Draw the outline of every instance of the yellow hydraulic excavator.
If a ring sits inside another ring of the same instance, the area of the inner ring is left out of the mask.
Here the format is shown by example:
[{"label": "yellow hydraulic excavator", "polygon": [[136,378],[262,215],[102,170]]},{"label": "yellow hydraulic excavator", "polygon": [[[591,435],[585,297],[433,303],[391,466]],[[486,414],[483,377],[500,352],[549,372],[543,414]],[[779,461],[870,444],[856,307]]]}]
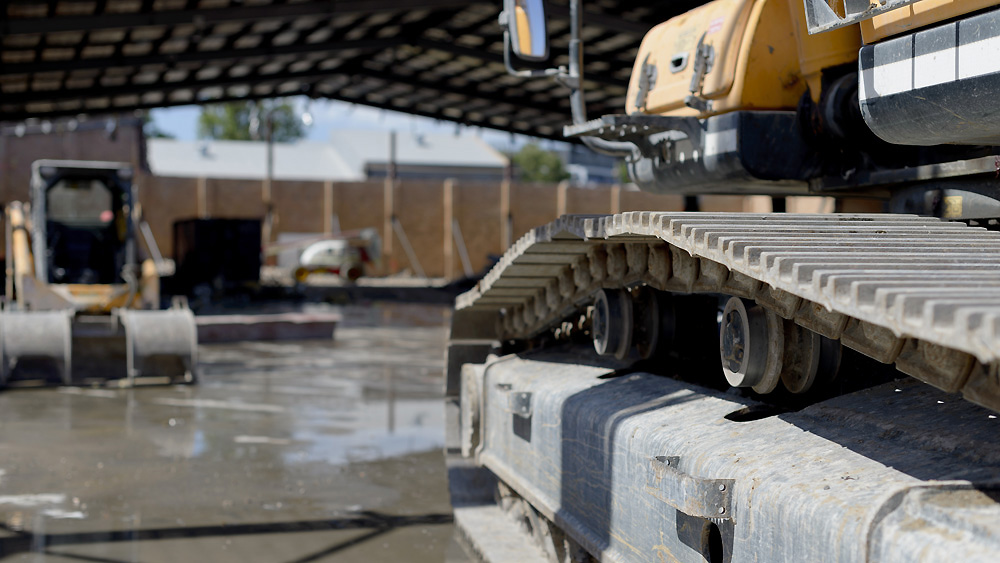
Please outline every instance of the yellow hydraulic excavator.
[{"label": "yellow hydraulic excavator", "polygon": [[156,264],[150,258],[139,263],[136,220],[138,214],[132,168],[124,163],[42,160],[32,164],[31,204],[11,203],[5,209],[7,251],[6,256],[7,278],[6,305],[0,316],[0,386],[22,381],[55,381],[64,385],[102,383],[129,385],[138,382],[197,381],[197,333],[193,315],[183,301],[175,301],[169,309],[160,310],[159,277]]},{"label": "yellow hydraulic excavator", "polygon": [[[631,180],[645,191],[690,196],[712,193],[773,196],[776,212],[756,214],[638,211],[606,216],[568,216],[525,233],[473,290],[457,297],[448,358],[449,472],[457,526],[485,561],[841,562],[996,561],[1000,539],[1000,449],[996,444],[1000,383],[1000,0],[697,0],[654,3],[677,8],[673,17],[652,26],[639,48],[621,113],[587,119],[583,86],[584,1],[569,0],[571,40],[548,50],[546,10],[558,2],[506,0],[504,16],[507,69],[521,77],[554,77],[571,92],[572,121],[563,132],[597,150],[625,158]],[[834,197],[841,212],[865,197],[868,213],[797,214],[780,212],[784,194]],[[647,13],[640,2],[601,1],[632,15]],[[517,70],[518,60],[549,61],[554,68]]]}]

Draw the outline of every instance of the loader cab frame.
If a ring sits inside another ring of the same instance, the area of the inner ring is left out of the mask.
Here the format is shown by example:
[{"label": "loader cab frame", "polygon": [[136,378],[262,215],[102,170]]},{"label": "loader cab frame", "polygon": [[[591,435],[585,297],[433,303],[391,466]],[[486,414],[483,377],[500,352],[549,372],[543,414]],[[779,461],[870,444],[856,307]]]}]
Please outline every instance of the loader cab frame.
[{"label": "loader cab frame", "polygon": [[49,283],[64,284],[119,284],[128,282],[127,277],[135,269],[136,259],[132,210],[134,198],[130,165],[115,163],[75,163],[38,161],[33,167],[32,182],[32,243],[36,277]]}]

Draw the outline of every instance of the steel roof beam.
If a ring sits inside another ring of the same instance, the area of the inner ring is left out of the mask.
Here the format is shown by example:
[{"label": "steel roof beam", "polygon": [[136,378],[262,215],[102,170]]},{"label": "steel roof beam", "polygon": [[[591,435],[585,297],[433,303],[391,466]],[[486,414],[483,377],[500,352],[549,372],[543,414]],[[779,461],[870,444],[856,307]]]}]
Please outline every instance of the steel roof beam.
[{"label": "steel roof beam", "polygon": [[295,43],[281,46],[267,45],[249,48],[237,48],[214,51],[190,51],[179,53],[160,53],[153,55],[121,56],[113,58],[71,59],[59,61],[47,61],[24,63],[10,63],[0,66],[0,75],[10,75],[32,73],[67,71],[99,68],[159,65],[165,65],[188,62],[210,62],[216,60],[228,60],[240,58],[253,58],[294,54],[319,53],[355,49],[380,49],[402,44],[398,40],[390,38],[375,39],[343,40],[312,43]]},{"label": "steel roof beam", "polygon": [[[503,55],[485,50],[479,50],[461,46],[456,44],[424,39],[420,38],[408,43],[411,45],[420,47],[424,49],[441,51],[450,54],[475,58],[482,61],[503,64]],[[599,74],[591,72],[585,73],[586,81],[608,86],[616,86],[623,87],[627,86],[627,82],[617,81],[605,76],[606,73]],[[518,65],[528,68],[540,69],[547,68],[554,65],[541,63],[533,63],[526,61],[518,61]],[[605,59],[594,56],[591,60],[586,58],[586,62],[605,61]]]},{"label": "steel roof beam", "polygon": [[276,4],[208,9],[195,9],[126,13],[97,13],[87,16],[64,16],[45,18],[19,18],[0,21],[0,36],[75,31],[86,31],[157,26],[192,25],[201,26],[232,22],[332,16],[354,13],[371,13],[425,9],[464,8],[474,4],[493,3],[488,0],[421,0],[417,2],[408,2],[401,0],[328,0],[286,4]]},{"label": "steel roof beam", "polygon": [[[182,90],[201,90],[214,87],[253,86],[293,81],[312,81],[331,78],[337,75],[377,79],[390,84],[397,83],[416,88],[438,89],[444,93],[464,95],[471,100],[480,99],[495,103],[513,104],[512,98],[501,95],[509,86],[498,86],[494,93],[476,88],[449,86],[447,76],[435,81],[421,81],[416,73],[413,77],[400,75],[389,70],[370,69],[360,65],[353,65],[329,70],[313,68],[305,71],[285,71],[264,75],[253,73],[237,77],[226,74],[206,79],[188,78],[174,82],[157,82],[149,84],[128,84],[113,86],[95,84],[85,88],[64,89],[47,91],[29,91],[4,94],[1,101],[4,105],[39,103],[52,103],[65,100],[110,98],[159,92],[166,94]],[[559,113],[566,109],[556,103],[532,103],[533,108]]]},{"label": "steel roof beam", "polygon": [[[470,120],[467,115],[461,120],[447,115],[442,111],[430,112],[414,108],[407,109],[406,113],[470,126],[494,129],[505,132],[516,133],[556,140],[574,142],[561,136],[563,122],[554,122],[540,120],[536,117],[522,118],[515,114],[510,121],[511,125],[520,120],[531,122],[533,127],[524,129],[511,126],[496,126],[483,121]],[[107,109],[86,111],[80,109],[62,110],[54,110],[45,114],[45,118],[75,116],[84,113],[100,114],[136,110],[144,110],[191,105],[199,103],[220,103],[264,99],[276,96],[273,90],[267,94],[261,95],[234,96],[228,95],[201,101],[165,99],[161,101],[150,103],[143,102],[121,106],[111,103]],[[317,98],[334,100],[398,112],[399,108],[391,104],[372,102],[361,97],[354,98],[333,93],[317,93]],[[30,113],[23,112],[5,114],[5,118],[15,122],[36,116]],[[553,134],[544,134],[535,130],[541,126],[552,128]]]},{"label": "steel roof beam", "polygon": [[[40,33],[31,47],[2,49],[10,60],[33,58],[37,62],[0,64],[0,73],[7,91],[0,93],[0,120],[107,112],[305,94],[472,125],[560,139],[562,125],[569,120],[569,109],[560,89],[544,80],[534,84],[508,78],[502,68],[501,34],[492,10],[495,0],[413,0],[305,0],[299,3],[274,0],[269,4],[235,8],[233,0],[224,8],[198,10],[199,0],[187,0],[179,8],[157,12],[154,0],[142,0],[138,13],[105,15],[99,0],[88,0],[90,15],[70,18],[50,12],[47,18],[0,19],[0,35],[12,31]],[[593,82],[591,108],[594,113],[618,112],[631,65],[627,62],[639,41],[638,35],[626,43],[588,50],[587,67],[605,65],[614,73],[588,71],[588,83]],[[612,8],[590,7],[586,18],[602,31],[591,46],[616,35],[637,35],[651,24],[669,18],[678,5],[702,0],[673,0],[669,3],[621,2]],[[106,52],[93,59],[93,38],[86,35],[87,28],[112,29],[126,24],[129,33],[112,41],[101,40]],[[71,20],[83,37],[70,46],[48,44],[51,33]],[[554,62],[565,60],[566,29],[552,34]],[[181,32],[188,45],[166,45],[176,40],[177,27],[197,26],[193,36]],[[550,6],[557,30],[566,7],[552,0]],[[67,60],[50,60],[55,53],[45,49],[70,47]],[[333,31],[315,43],[308,43],[313,33],[326,25]],[[277,46],[273,40],[293,27],[298,35]],[[142,33],[134,29],[155,25],[164,27],[165,33]],[[264,31],[253,24],[267,19],[275,23]]]}]

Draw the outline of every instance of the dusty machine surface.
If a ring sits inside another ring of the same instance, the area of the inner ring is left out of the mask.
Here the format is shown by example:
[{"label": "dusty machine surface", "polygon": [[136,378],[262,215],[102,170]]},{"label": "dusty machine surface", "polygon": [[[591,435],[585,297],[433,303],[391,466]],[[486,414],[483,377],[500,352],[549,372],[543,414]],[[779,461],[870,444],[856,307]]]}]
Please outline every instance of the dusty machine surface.
[{"label": "dusty machine surface", "polygon": [[552,76],[571,91],[572,123],[564,131],[596,150],[624,157],[633,181],[648,192],[682,194],[820,195],[878,200],[889,213],[838,213],[826,215],[634,212],[608,216],[567,216],[525,234],[478,285],[457,299],[448,358],[449,471],[457,521],[473,551],[484,560],[617,561],[989,561],[1000,549],[1000,449],[994,439],[1000,419],[1000,179],[1000,1],[711,0],[652,28],[638,52],[623,113],[588,120],[582,88],[583,6],[572,0],[568,67],[517,71],[520,62],[549,59],[542,1],[507,0],[501,20],[508,28],[507,68],[521,76]]},{"label": "dusty machine surface", "polygon": [[138,212],[130,165],[118,163],[44,160],[33,163],[30,205],[14,202],[6,207],[8,285],[5,306],[0,315],[0,384],[6,385],[23,380],[57,382],[65,385],[99,383],[126,385],[142,382],[194,382],[196,378],[197,334],[192,313],[183,301],[175,302],[170,309],[160,311],[159,274],[154,260],[139,261],[136,222]]}]

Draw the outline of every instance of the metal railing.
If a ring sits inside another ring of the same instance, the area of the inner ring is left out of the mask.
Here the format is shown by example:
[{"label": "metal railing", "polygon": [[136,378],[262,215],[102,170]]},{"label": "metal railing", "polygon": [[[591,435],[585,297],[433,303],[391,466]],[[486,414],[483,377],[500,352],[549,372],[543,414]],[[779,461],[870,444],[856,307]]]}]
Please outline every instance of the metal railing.
[{"label": "metal railing", "polygon": [[888,11],[915,3],[920,0],[804,0],[807,24],[810,35],[857,23]]}]

